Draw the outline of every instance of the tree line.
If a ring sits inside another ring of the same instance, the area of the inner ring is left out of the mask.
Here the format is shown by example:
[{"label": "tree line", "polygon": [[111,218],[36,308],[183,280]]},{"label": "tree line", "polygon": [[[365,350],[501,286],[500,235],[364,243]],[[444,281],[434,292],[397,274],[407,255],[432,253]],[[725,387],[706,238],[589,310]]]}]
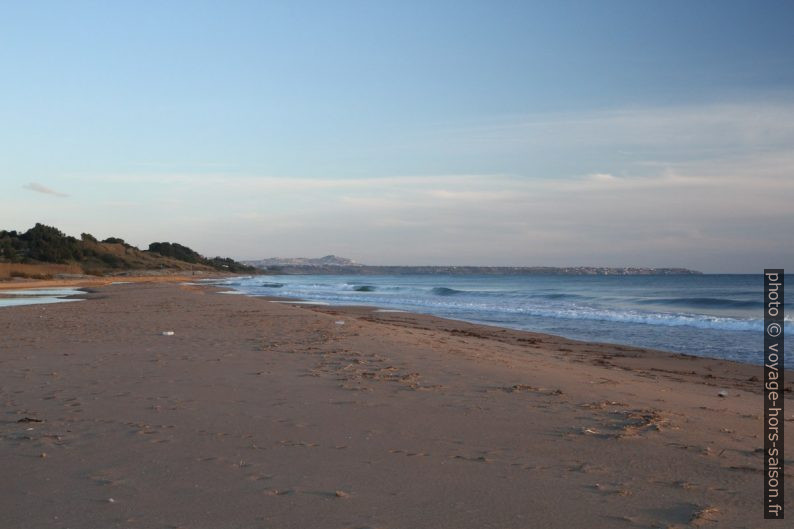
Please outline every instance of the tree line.
[{"label": "tree line", "polygon": [[[23,263],[53,263],[62,264],[73,263],[100,265],[116,269],[133,268],[132,261],[121,257],[127,251],[142,252],[118,237],[110,237],[100,241],[91,234],[82,233],[80,239],[65,234],[54,227],[38,223],[34,227],[24,232],[0,230],[0,262]],[[151,243],[146,253],[155,256],[167,257],[192,264],[199,264],[223,271],[253,273],[256,269],[229,258],[218,257],[207,258],[190,248],[178,243],[162,242]],[[121,245],[125,252],[111,251],[104,245]]]}]

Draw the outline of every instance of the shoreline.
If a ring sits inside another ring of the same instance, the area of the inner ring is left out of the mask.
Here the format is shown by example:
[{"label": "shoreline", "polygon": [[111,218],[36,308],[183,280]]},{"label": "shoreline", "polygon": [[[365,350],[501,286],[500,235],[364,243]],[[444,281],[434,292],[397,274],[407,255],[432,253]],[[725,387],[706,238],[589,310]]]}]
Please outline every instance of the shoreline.
[{"label": "shoreline", "polygon": [[[285,296],[263,295],[250,294],[227,285],[209,283],[197,286],[217,289],[217,293],[227,295],[235,295],[274,302],[290,304],[295,306],[330,314],[358,313],[368,311],[384,315],[395,314],[405,314],[407,319],[427,318],[453,324],[462,324],[493,329],[499,332],[524,333],[529,335],[538,336],[560,343],[569,342],[582,345],[588,345],[602,349],[631,350],[649,358],[665,359],[676,358],[697,359],[711,361],[721,364],[754,367],[760,372],[750,376],[761,376],[763,365],[715,357],[641,346],[620,342],[603,342],[573,338],[564,336],[488,323],[457,319],[404,309],[394,309],[377,305],[344,305],[321,301]],[[167,275],[104,277],[95,279],[64,279],[32,280],[33,286],[19,282],[18,286],[6,288],[0,280],[0,290],[13,290],[72,287],[90,294],[90,287],[111,286],[115,284],[162,283],[189,283],[196,280],[196,276],[188,276],[180,274]],[[205,281],[226,279],[231,276],[201,277]],[[91,299],[80,295],[69,295],[66,299]],[[785,372],[790,373],[790,380],[794,379],[794,368],[784,368]]]},{"label": "shoreline", "polygon": [[[370,309],[385,312],[403,313],[438,318],[443,320],[493,328],[539,335],[580,343],[590,343],[607,347],[620,347],[648,351],[654,351],[659,354],[688,357],[727,362],[742,365],[762,367],[764,362],[753,363],[711,356],[702,355],[632,344],[624,342],[604,342],[575,338],[557,334],[546,333],[539,331],[515,328],[497,324],[459,319],[442,316],[437,316],[428,312],[419,312],[408,309],[384,307],[379,305],[336,304],[330,302],[283,296],[251,294],[227,285],[214,285],[210,283],[210,286],[216,286],[234,292],[239,295],[276,301],[290,302],[308,307],[317,307],[320,311],[322,307],[331,308]],[[785,370],[794,373],[794,366]]]},{"label": "shoreline", "polygon": [[[724,374],[730,372],[736,383],[730,387],[741,387],[747,391],[761,393],[764,387],[755,387],[753,377],[760,379],[763,373],[763,365],[747,363],[725,359],[620,343],[580,340],[558,335],[444,317],[423,313],[365,305],[342,305],[324,304],[275,296],[248,296],[273,302],[291,304],[301,308],[335,316],[347,316],[387,325],[425,330],[429,329],[467,336],[509,343],[528,341],[532,343],[564,348],[569,345],[587,348],[588,355],[581,355],[582,359],[588,357],[599,366],[631,369],[630,365],[642,362],[655,363],[649,368],[663,376],[672,372],[677,375],[694,375],[705,377],[705,385],[716,386],[715,380],[727,380],[693,370],[676,372],[664,369],[665,365],[682,361],[702,365],[706,372],[718,371]],[[786,368],[787,380],[794,380],[794,369]],[[787,391],[791,392],[793,387],[790,383]]]},{"label": "shoreline", "polygon": [[[375,308],[297,305],[280,299],[218,294],[220,286],[141,282],[92,288],[83,303],[20,306],[0,313],[0,400],[2,407],[0,464],[16,479],[0,483],[0,511],[10,527],[109,527],[263,527],[480,528],[754,527],[761,516],[762,404],[756,366],[606,344],[597,344],[410,313],[376,312]],[[794,444],[786,441],[786,476],[792,476]],[[792,409],[791,375],[784,395]]]},{"label": "shoreline", "polygon": [[[647,347],[620,342],[603,342],[573,338],[566,336],[504,326],[495,324],[457,319],[404,309],[394,309],[377,305],[338,305],[329,302],[282,296],[250,294],[226,285],[209,283],[202,286],[214,288],[225,295],[232,291],[236,295],[276,302],[288,303],[322,312],[333,313],[332,309],[349,310],[355,312],[361,310],[371,310],[379,313],[390,314],[402,313],[408,315],[432,318],[445,321],[540,336],[563,342],[567,341],[579,344],[588,344],[602,348],[613,348],[640,351],[644,354],[655,355],[663,358],[676,357],[710,360],[717,362],[762,368],[763,364],[758,364],[670,350]],[[95,279],[69,279],[27,280],[18,282],[18,286],[6,288],[0,280],[0,290],[19,290],[28,289],[73,287],[77,289],[132,283],[189,283],[197,280],[196,276],[162,274],[164,275],[147,275],[111,277],[104,277]],[[202,281],[220,280],[235,276],[222,275],[213,277],[200,277]],[[65,298],[78,299],[88,299],[77,295],[72,295]],[[785,368],[785,371],[794,375],[794,368]],[[23,283],[34,283],[33,287]]]}]

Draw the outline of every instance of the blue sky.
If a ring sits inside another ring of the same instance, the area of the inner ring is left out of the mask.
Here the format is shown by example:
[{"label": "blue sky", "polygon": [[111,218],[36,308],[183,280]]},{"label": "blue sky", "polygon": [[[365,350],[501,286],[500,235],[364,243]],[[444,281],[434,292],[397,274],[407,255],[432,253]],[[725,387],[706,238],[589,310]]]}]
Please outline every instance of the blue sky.
[{"label": "blue sky", "polygon": [[708,271],[752,272],[767,266],[794,265],[792,201],[794,190],[794,6],[789,2],[144,2],[30,2],[4,6],[0,27],[0,183],[0,219],[4,228],[25,229],[40,220],[69,232],[119,236],[144,247],[153,240],[177,240],[208,254],[227,254],[239,258],[337,253],[371,264],[628,265],[687,266]]}]

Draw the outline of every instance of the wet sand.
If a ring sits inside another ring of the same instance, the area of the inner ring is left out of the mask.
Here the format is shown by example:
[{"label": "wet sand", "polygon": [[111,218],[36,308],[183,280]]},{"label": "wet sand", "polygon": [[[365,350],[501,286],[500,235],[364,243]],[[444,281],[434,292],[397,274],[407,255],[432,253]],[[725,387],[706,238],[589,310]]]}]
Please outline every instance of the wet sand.
[{"label": "wet sand", "polygon": [[[762,399],[759,367],[622,346],[593,344],[406,313],[294,304],[218,293],[218,288],[168,283],[138,283],[95,287],[82,302],[0,308],[0,465],[6,478],[0,485],[0,526],[14,528],[405,528],[615,528],[688,527],[751,528],[762,527]],[[794,470],[794,443],[789,435],[786,447],[789,481]],[[791,386],[788,382],[787,425],[792,421]]]}]

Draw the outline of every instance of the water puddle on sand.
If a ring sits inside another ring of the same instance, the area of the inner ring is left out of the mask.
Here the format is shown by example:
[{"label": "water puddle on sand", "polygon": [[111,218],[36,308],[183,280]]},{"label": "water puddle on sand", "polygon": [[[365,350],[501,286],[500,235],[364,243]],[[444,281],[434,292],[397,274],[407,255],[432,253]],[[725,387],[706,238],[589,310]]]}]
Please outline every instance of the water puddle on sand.
[{"label": "water puddle on sand", "polygon": [[44,304],[77,301],[82,301],[79,299],[66,299],[66,297],[85,293],[80,290],[72,288],[47,288],[43,289],[0,290],[0,307],[8,307],[25,305]]}]

